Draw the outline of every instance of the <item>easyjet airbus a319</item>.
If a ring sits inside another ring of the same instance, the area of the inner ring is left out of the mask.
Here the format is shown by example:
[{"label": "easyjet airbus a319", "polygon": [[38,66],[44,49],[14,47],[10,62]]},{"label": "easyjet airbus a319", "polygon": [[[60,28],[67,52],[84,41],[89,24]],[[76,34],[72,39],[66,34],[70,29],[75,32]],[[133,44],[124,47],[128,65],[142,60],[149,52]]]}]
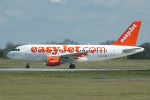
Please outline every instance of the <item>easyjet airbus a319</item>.
[{"label": "easyjet airbus a319", "polygon": [[70,63],[70,69],[74,69],[75,67],[74,61],[75,62],[94,61],[100,61],[105,60],[112,59],[133,54],[140,52],[141,52],[145,49],[144,48],[135,46],[136,44],[137,39],[141,24],[141,21],[134,21],[129,27],[123,34],[116,42],[116,43],[109,45],[29,45],[24,45],[16,47],[15,49],[7,54],[7,57],[11,59],[18,60],[22,60],[27,61],[26,69],[27,68],[29,68],[29,61],[45,61],[47,66],[57,66],[61,64],[68,63]]}]

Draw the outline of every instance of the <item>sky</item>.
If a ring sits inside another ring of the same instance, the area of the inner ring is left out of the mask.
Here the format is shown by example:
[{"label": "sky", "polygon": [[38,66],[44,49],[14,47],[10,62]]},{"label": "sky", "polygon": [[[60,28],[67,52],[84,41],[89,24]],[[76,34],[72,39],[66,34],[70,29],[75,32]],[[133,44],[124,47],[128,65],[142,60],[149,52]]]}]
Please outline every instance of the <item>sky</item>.
[{"label": "sky", "polygon": [[137,42],[137,45],[139,45],[146,42],[150,42],[150,5],[150,0],[0,0],[0,48],[5,48],[7,42],[11,42],[15,44],[40,44],[53,41],[61,42],[65,39],[70,39],[78,42],[81,44],[99,44],[107,40],[116,40],[120,37],[133,21],[142,21],[142,23],[140,31]]}]

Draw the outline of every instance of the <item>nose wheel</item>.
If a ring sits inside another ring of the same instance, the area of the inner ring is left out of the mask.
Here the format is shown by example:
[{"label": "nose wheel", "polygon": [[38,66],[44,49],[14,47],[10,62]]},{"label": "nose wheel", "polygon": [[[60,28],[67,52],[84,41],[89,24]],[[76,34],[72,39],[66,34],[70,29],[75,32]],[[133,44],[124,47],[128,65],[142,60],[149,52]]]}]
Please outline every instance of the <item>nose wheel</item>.
[{"label": "nose wheel", "polygon": [[26,68],[29,68],[29,62],[27,62]]},{"label": "nose wheel", "polygon": [[75,69],[75,64],[70,64],[69,68],[70,66],[70,69]]}]

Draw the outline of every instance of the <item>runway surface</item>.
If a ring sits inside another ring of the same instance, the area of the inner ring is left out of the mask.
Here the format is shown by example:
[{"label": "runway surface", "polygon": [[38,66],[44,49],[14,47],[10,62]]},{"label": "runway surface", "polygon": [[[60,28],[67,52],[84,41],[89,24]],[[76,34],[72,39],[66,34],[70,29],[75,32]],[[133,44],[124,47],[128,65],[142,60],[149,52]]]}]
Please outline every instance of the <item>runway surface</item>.
[{"label": "runway surface", "polygon": [[[20,72],[20,71],[113,71],[113,70],[128,70],[128,69],[49,69],[49,68],[29,68],[28,70],[27,68],[0,68],[0,71],[16,71],[17,72],[17,71]],[[130,69],[130,70],[135,70],[135,69]],[[145,70],[145,69],[142,69],[142,70]],[[136,69],[137,70],[137,69]]]}]

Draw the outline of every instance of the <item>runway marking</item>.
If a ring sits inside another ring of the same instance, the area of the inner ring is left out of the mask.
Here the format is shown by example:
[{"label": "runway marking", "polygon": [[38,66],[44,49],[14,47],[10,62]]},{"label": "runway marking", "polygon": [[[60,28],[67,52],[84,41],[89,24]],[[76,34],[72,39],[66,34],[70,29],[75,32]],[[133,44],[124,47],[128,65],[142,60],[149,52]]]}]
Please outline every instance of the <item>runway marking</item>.
[{"label": "runway marking", "polygon": [[53,83],[66,82],[100,82],[100,81],[105,82],[109,82],[113,81],[111,82],[118,81],[130,82],[135,81],[150,81],[150,78],[145,78],[141,79],[98,79],[84,80],[64,80],[50,81],[25,81],[11,82],[0,82],[0,84],[15,84],[28,83]]}]

